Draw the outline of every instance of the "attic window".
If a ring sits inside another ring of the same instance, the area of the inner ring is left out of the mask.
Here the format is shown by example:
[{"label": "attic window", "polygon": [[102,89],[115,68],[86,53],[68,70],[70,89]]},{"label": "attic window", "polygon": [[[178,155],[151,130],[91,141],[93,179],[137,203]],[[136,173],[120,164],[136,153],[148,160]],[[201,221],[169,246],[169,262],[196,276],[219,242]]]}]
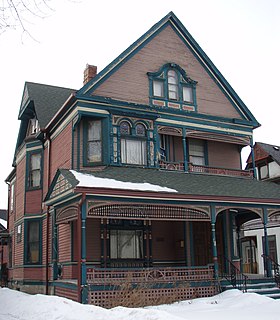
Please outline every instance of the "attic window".
[{"label": "attic window", "polygon": [[279,151],[279,147],[277,146],[273,146],[274,150]]},{"label": "attic window", "polygon": [[186,73],[179,65],[172,63],[167,63],[160,68],[158,72],[147,72],[149,78],[150,84],[150,100],[152,104],[156,106],[173,108],[180,109],[188,111],[196,111],[196,86],[197,82],[188,77]]}]

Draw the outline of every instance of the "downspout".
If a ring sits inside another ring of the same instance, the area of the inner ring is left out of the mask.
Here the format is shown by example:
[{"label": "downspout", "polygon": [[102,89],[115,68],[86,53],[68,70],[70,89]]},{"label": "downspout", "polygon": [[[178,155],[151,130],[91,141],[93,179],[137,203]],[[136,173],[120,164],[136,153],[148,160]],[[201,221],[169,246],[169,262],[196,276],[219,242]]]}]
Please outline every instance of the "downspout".
[{"label": "downspout", "polygon": [[[45,292],[47,296],[49,293],[49,233],[50,229],[49,225],[50,223],[50,219],[49,206],[47,206],[47,210],[46,235],[46,258],[45,256],[46,262],[45,281],[46,283],[45,288]],[[50,138],[47,134],[46,137],[47,135],[46,142],[48,142],[47,161],[47,190],[49,190],[50,184],[50,155],[51,143]]]}]

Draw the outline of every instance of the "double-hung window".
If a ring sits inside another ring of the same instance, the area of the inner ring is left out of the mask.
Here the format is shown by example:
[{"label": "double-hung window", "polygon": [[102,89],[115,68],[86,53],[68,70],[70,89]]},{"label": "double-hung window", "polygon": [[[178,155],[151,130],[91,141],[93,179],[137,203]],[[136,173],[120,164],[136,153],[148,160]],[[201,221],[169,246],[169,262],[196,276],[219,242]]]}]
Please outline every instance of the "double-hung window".
[{"label": "double-hung window", "polygon": [[31,188],[35,188],[40,187],[41,183],[41,153],[33,153],[35,154],[31,154],[29,160],[29,187]]},{"label": "double-hung window", "polygon": [[132,134],[132,129],[130,125],[127,121],[123,121],[120,123],[121,145],[121,161],[123,164],[127,164],[146,165],[147,161],[147,154],[146,129],[144,125],[140,123],[136,124],[135,128],[133,128],[134,134]]},{"label": "double-hung window", "polygon": [[192,111],[196,111],[196,86],[197,82],[189,77],[186,73],[179,65],[172,63],[167,63],[161,67],[159,71],[155,72],[148,72],[150,83],[150,102],[156,106],[165,107],[180,108],[183,110]]},{"label": "double-hung window", "polygon": [[90,163],[97,163],[102,161],[102,124],[101,120],[92,120],[88,122],[87,126],[87,162]]},{"label": "double-hung window", "polygon": [[190,162],[195,165],[202,165],[202,166],[206,164],[205,157],[205,143],[203,140],[195,139],[189,139],[189,162]]}]

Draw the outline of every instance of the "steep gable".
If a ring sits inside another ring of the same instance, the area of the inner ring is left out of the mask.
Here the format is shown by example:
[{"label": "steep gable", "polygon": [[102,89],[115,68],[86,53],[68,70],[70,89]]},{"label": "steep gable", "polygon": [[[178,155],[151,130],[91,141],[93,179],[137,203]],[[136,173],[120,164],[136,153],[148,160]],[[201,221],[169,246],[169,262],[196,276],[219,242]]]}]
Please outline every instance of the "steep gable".
[{"label": "steep gable", "polygon": [[108,97],[118,100],[132,102],[138,104],[149,105],[149,80],[146,72],[157,72],[165,63],[173,63],[180,66],[190,78],[197,82],[196,90],[197,108],[197,112],[201,114],[242,120],[251,122],[254,126],[258,126],[257,121],[217,69],[191,36],[174,14],[171,12],[126,50],[98,75],[82,88],[78,93],[87,95]]}]

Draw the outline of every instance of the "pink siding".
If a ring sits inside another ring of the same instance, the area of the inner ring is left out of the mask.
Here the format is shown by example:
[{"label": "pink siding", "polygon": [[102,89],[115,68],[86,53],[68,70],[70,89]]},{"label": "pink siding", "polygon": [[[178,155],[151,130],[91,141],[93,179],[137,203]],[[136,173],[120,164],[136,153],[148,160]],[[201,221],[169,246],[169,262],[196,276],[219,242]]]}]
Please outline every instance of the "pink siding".
[{"label": "pink siding", "polygon": [[17,165],[16,172],[17,180],[16,178],[15,193],[16,201],[15,205],[16,211],[16,220],[17,220],[24,215],[24,204],[25,198],[24,200],[25,194],[25,180],[26,162],[26,158],[23,158]]},{"label": "pink siding", "polygon": [[61,262],[67,262],[71,261],[71,225],[69,224],[60,224],[58,227],[58,253],[59,257],[58,261]]},{"label": "pink siding", "polygon": [[101,252],[100,230],[100,219],[87,219],[86,231],[87,243],[87,261],[100,260]]},{"label": "pink siding", "polygon": [[26,200],[25,209],[25,213],[32,214],[32,213],[36,214],[41,213],[42,201],[42,190],[34,190],[30,191],[27,191],[26,194]]},{"label": "pink siding", "polygon": [[201,64],[169,25],[156,36],[143,48],[128,61],[122,65],[119,69],[94,91],[94,94],[137,103],[145,104],[149,104],[149,83],[147,75],[148,71],[153,72],[158,71],[163,64],[170,62],[176,63],[182,67],[190,77],[198,82],[197,87],[197,98],[198,112],[200,113],[233,118],[242,118],[231,104],[212,78],[208,74]]},{"label": "pink siding", "polygon": [[152,221],[152,228],[153,246],[152,244],[153,252],[153,259],[156,260],[168,260],[166,261],[179,260],[184,259],[184,249],[182,245],[182,241],[184,240],[184,236],[183,227],[184,226],[183,222],[156,221]]},{"label": "pink siding", "polygon": [[54,139],[51,143],[51,180],[52,180],[58,168],[62,168],[69,169],[71,168],[72,150],[72,123],[69,123],[66,128],[65,127],[61,133],[56,137]]},{"label": "pink siding", "polygon": [[240,159],[240,155],[239,146],[234,144],[230,144],[221,142],[208,141],[208,154],[209,166],[223,167],[228,168],[237,169],[241,169]]}]

